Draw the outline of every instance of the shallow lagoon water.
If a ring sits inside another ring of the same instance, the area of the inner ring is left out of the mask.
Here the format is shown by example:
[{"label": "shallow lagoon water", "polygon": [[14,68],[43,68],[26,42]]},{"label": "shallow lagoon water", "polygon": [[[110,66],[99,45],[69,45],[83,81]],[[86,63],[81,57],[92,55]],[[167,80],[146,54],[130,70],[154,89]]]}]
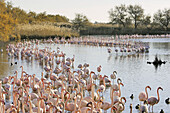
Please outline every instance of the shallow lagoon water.
[{"label": "shallow lagoon water", "polygon": [[[133,105],[133,113],[139,113],[134,107],[139,103],[138,97],[139,93],[144,90],[147,85],[151,86],[152,90],[148,92],[149,96],[157,96],[156,91],[160,85],[164,90],[160,92],[160,102],[154,106],[154,113],[159,113],[163,108],[165,113],[170,113],[170,105],[165,105],[165,99],[170,97],[170,85],[169,87],[170,81],[170,39],[164,38],[166,39],[136,39],[140,41],[149,42],[150,49],[149,53],[141,53],[138,55],[134,55],[123,53],[125,54],[120,53],[116,55],[114,52],[110,54],[107,53],[107,47],[88,46],[84,45],[58,44],[41,44],[38,46],[43,48],[47,46],[55,50],[60,46],[60,49],[66,53],[66,57],[71,57],[75,54],[75,67],[77,67],[80,63],[84,64],[85,63],[90,63],[90,70],[97,72],[97,66],[101,65],[102,69],[101,74],[103,75],[105,74],[109,76],[113,71],[117,71],[117,78],[121,78],[124,84],[124,87],[121,87],[122,91],[122,96],[127,98],[127,102],[125,105],[125,111],[122,113],[127,113],[131,110],[129,106],[131,102]],[[28,62],[27,60],[15,59],[9,59],[4,51],[4,53],[0,55],[0,79],[10,75],[14,75],[14,71],[17,70],[21,72],[20,66],[22,65],[24,66],[24,70],[30,74],[35,74],[40,77],[42,70],[43,72],[43,67],[39,65],[38,61]],[[147,61],[153,61],[156,54],[163,61],[167,61],[167,63],[160,66],[156,69],[153,65],[147,64]],[[108,88],[104,94],[105,100],[110,102],[110,91]],[[17,62],[17,65],[10,66],[10,62]],[[130,98],[131,93],[134,95],[134,99],[132,101]],[[114,50],[114,47],[110,49]]]}]

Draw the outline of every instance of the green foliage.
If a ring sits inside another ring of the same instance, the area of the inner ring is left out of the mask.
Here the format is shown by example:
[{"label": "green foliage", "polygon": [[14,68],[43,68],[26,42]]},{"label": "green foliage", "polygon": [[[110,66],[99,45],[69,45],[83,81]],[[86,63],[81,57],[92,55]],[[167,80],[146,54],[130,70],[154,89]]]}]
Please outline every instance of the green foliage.
[{"label": "green foliage", "polygon": [[126,27],[127,24],[125,24],[129,21],[130,22],[128,19],[127,14],[127,10],[126,6],[122,4],[123,5],[117,6],[115,6],[114,10],[112,9],[109,11],[108,12],[110,16],[109,17],[111,21],[112,24],[119,24],[120,26],[123,25],[121,26]]},{"label": "green foliage", "polygon": [[141,23],[143,15],[144,15],[144,10],[141,6],[137,5],[132,6],[134,5],[129,5],[128,8],[128,12],[130,15],[130,17],[133,21],[135,26],[135,30],[140,23]]},{"label": "green foliage", "polygon": [[72,20],[73,26],[75,29],[79,31],[79,30],[84,28],[89,25],[90,25],[90,23],[87,17],[81,14],[76,14],[75,18],[76,19]]},{"label": "green foliage", "polygon": [[166,29],[167,30],[168,30],[170,21],[170,9],[166,9],[162,10],[158,10],[158,12],[154,14],[154,22],[160,25],[161,27]]}]

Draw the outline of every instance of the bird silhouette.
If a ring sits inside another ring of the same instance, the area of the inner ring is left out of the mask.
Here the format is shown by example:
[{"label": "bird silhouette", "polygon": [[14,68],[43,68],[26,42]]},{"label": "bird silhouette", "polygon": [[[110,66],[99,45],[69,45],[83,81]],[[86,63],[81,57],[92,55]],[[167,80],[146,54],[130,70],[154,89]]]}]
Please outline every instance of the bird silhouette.
[{"label": "bird silhouette", "polygon": [[160,113],[164,113],[163,109],[161,109]]},{"label": "bird silhouette", "polygon": [[170,104],[170,98],[167,98],[165,101],[166,104]]},{"label": "bird silhouette", "polygon": [[132,93],[130,97],[133,101],[133,99],[134,97]]},{"label": "bird silhouette", "polygon": [[139,105],[140,106],[138,103],[135,107],[137,109],[139,109]]}]

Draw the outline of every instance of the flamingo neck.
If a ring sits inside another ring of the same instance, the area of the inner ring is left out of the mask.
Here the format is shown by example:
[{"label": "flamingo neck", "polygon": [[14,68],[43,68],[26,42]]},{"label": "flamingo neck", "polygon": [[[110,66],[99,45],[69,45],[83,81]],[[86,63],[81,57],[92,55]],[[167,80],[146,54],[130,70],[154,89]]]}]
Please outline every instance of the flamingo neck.
[{"label": "flamingo neck", "polygon": [[100,100],[99,90],[97,90],[97,94]]},{"label": "flamingo neck", "polygon": [[51,93],[49,91],[47,101],[49,101],[50,95]]},{"label": "flamingo neck", "polygon": [[58,103],[59,97],[57,95],[57,99],[55,105],[55,106],[59,104]]},{"label": "flamingo neck", "polygon": [[50,105],[50,113],[53,113],[52,109],[53,111],[53,109],[52,105],[51,107]]},{"label": "flamingo neck", "polygon": [[40,100],[38,98],[38,113],[40,113]]},{"label": "flamingo neck", "polygon": [[121,93],[120,84],[118,85],[119,87],[119,97],[121,97]]},{"label": "flamingo neck", "polygon": [[114,103],[113,98],[114,89],[112,89],[111,98],[111,107],[112,107]]},{"label": "flamingo neck", "polygon": [[80,94],[81,98],[80,99],[78,107],[79,106],[80,109],[82,98],[83,98],[81,92]]},{"label": "flamingo neck", "polygon": [[148,97],[147,86],[145,89],[146,95],[146,99],[148,99]]},{"label": "flamingo neck", "polygon": [[25,113],[24,103],[25,105],[24,101],[24,97],[22,95],[22,113]]},{"label": "flamingo neck", "polygon": [[[18,100],[18,104],[17,113],[19,113],[20,109],[20,100]],[[30,113],[31,113],[31,112],[30,111]]]},{"label": "flamingo neck", "polygon": [[94,86],[92,84],[91,88],[92,86],[91,90],[92,88],[92,99],[94,102]]},{"label": "flamingo neck", "polygon": [[69,96],[66,101],[65,103],[65,107],[67,107],[67,103],[70,98],[70,93]]},{"label": "flamingo neck", "polygon": [[157,94],[158,98],[157,103],[160,101],[159,90],[158,88],[157,90]]},{"label": "flamingo neck", "polygon": [[86,109],[86,113],[89,113],[87,112],[91,110],[90,109]]},{"label": "flamingo neck", "polygon": [[30,113],[32,113],[32,104],[30,99],[29,102]]},{"label": "flamingo neck", "polygon": [[77,102],[77,98],[76,96],[74,103],[74,112],[76,113],[76,108]]},{"label": "flamingo neck", "polygon": [[5,104],[3,104],[3,113],[5,113]]},{"label": "flamingo neck", "polygon": [[123,107],[121,110],[122,111],[124,111],[125,107],[123,103],[121,101],[121,103]]},{"label": "flamingo neck", "polygon": [[105,77],[103,77],[103,84],[106,88],[105,80]]},{"label": "flamingo neck", "polygon": [[77,83],[78,91],[79,93],[80,91],[80,89],[79,82]]},{"label": "flamingo neck", "polygon": [[94,105],[92,101],[91,112],[93,113],[94,107]]},{"label": "flamingo neck", "polygon": [[13,93],[13,98],[14,106],[18,105],[17,104],[17,102],[16,99],[17,101],[16,97],[16,93]]},{"label": "flamingo neck", "polygon": [[63,103],[64,101],[64,97],[63,92],[64,90],[61,91],[61,97]]}]

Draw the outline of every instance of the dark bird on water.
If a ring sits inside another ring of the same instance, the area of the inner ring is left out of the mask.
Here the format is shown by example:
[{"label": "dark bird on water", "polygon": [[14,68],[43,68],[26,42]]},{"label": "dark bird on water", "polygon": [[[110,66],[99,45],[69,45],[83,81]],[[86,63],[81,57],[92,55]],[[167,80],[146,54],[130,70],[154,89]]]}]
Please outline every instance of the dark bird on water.
[{"label": "dark bird on water", "polygon": [[139,109],[140,105],[138,104],[134,107],[137,109]]},{"label": "dark bird on water", "polygon": [[170,104],[170,98],[167,98],[165,101],[166,104]]},{"label": "dark bird on water", "polygon": [[147,61],[147,64],[151,64],[152,62]]},{"label": "dark bird on water", "polygon": [[132,93],[130,97],[133,101],[133,99],[134,97]]},{"label": "dark bird on water", "polygon": [[163,109],[161,109],[160,113],[164,113]]}]

